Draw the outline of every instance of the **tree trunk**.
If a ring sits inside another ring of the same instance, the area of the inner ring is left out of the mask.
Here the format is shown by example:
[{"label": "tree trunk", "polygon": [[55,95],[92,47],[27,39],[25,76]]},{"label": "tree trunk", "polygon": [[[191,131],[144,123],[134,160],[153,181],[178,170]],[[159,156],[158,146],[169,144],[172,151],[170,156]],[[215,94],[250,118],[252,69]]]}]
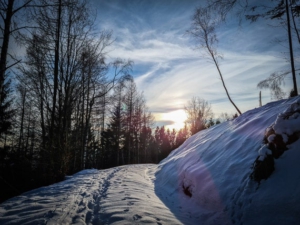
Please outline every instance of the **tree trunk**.
[{"label": "tree trunk", "polygon": [[286,11],[288,27],[288,32],[289,48],[290,56],[291,66],[293,82],[293,90],[295,95],[297,96],[298,94],[297,84],[295,71],[294,60],[293,52],[292,39],[291,29],[290,22],[289,8],[288,4],[288,0],[285,1],[286,7]]},{"label": "tree trunk", "polygon": [[19,138],[18,149],[19,155],[21,151],[21,143],[22,145],[22,149],[23,147],[23,139],[24,133],[23,129],[24,125],[25,106],[26,98],[26,88],[20,87],[20,92],[22,98],[21,102],[22,101],[21,118]]},{"label": "tree trunk", "polygon": [[51,117],[50,136],[51,147],[53,147],[52,144],[54,124],[55,116],[55,111],[57,98],[58,82],[59,64],[59,60],[60,54],[59,56],[60,38],[61,23],[62,5],[62,0],[59,0],[57,16],[57,21],[56,26],[57,24],[56,30],[55,49],[54,69],[54,79],[53,84],[54,82],[53,93],[53,97],[52,108]]},{"label": "tree trunk", "polygon": [[1,51],[0,66],[0,106],[2,103],[2,94],[4,82],[4,78],[6,70],[6,65],[8,50],[10,34],[11,22],[13,14],[13,10],[14,0],[8,0],[8,3],[6,11],[6,16],[4,20],[4,24],[3,39]]},{"label": "tree trunk", "polygon": [[222,74],[219,68],[218,62],[216,60],[212,52],[210,52],[214,62],[216,66],[222,82],[224,88],[226,92],[227,96],[229,100],[241,116],[241,114],[242,114],[238,107],[235,104],[232,100],[225,85],[225,82],[224,82]]},{"label": "tree trunk", "polygon": [[259,107],[263,106],[262,105],[261,94],[261,90],[259,93]]}]

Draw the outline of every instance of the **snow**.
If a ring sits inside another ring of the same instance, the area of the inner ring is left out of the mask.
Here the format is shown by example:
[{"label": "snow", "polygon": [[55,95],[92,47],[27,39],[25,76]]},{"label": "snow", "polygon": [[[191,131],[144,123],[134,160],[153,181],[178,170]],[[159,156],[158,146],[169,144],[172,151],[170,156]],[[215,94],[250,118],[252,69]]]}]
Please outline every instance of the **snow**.
[{"label": "snow", "polygon": [[154,192],[154,175],[153,170],[156,171],[156,165],[130,165],[100,171],[98,170],[85,170],[76,174],[64,181],[50,186],[37,189],[11,199],[5,202],[0,205],[0,224],[104,224],[132,224],[136,223],[159,224],[181,224]]},{"label": "snow", "polygon": [[268,141],[269,143],[274,141],[276,136],[275,134],[271,134],[268,138]]},{"label": "snow", "polygon": [[275,170],[267,180],[262,180],[260,184],[250,179],[253,163],[257,157],[264,157],[271,153],[263,142],[265,131],[272,126],[276,134],[280,133],[288,135],[293,132],[299,132],[300,116],[292,112],[299,110],[300,97],[270,103],[262,107],[250,110],[234,120],[217,125],[194,135],[159,164],[131,165],[104,170],[84,170],[72,176],[67,177],[65,181],[25,193],[0,204],[0,224],[145,224],[241,224],[245,225],[249,224],[300,224],[300,140],[290,144],[281,157],[275,160]]},{"label": "snow", "polygon": [[[267,145],[264,145],[258,150],[259,158],[258,160],[261,161],[263,161],[267,155],[272,155],[272,151],[269,149],[268,149]],[[272,136],[271,134],[269,137]]]},{"label": "snow", "polygon": [[284,141],[287,142],[287,136],[290,136],[296,132],[300,132],[300,121],[299,117],[300,107],[300,101],[299,99],[295,99],[292,103],[284,112],[284,113],[279,114],[273,127],[273,130],[274,128],[276,134],[280,134],[284,137]]}]

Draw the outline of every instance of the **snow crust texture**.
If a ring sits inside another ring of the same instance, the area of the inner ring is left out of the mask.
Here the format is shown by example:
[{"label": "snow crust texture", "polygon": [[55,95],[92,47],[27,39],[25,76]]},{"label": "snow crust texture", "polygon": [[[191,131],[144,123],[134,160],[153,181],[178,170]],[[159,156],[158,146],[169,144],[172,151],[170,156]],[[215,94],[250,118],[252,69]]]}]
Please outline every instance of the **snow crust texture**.
[{"label": "snow crust texture", "polygon": [[154,189],[154,172],[150,172],[156,169],[156,165],[135,165],[131,166],[125,166],[101,171],[95,170],[84,170],[78,173],[64,181],[50,186],[37,189],[11,199],[5,202],[0,205],[0,224],[51,224],[90,224],[94,225],[107,224],[154,224],[158,225],[163,224],[182,224],[170,211],[155,194]]},{"label": "snow crust texture", "polygon": [[[300,97],[291,99],[273,102],[259,108],[248,111],[236,119],[200,132],[189,139],[180,147],[169,155],[170,156],[160,163],[156,176],[156,186],[158,190],[163,187],[179,205],[183,205],[193,218],[198,217],[198,224],[278,224],[300,224],[300,146],[299,140],[289,145],[288,150],[279,158],[275,160],[275,170],[269,178],[258,183],[250,179],[253,163],[259,154],[264,156],[272,153],[263,143],[264,135],[266,128],[275,123],[274,130],[281,134],[292,135],[300,130],[300,117],[295,112],[299,109]],[[293,112],[288,119],[283,120],[281,116]],[[165,202],[175,214],[179,214],[176,209],[172,210],[172,205]]]},{"label": "snow crust texture", "polygon": [[[300,97],[270,103],[262,107],[248,111],[234,120],[223,123],[200,132],[190,138],[158,165],[130,165],[100,171],[96,170],[84,170],[70,177],[64,181],[50,186],[37,189],[8,200],[0,204],[0,224],[88,224],[92,225],[101,224],[156,224],[227,225],[231,224],[248,225],[259,224],[285,225],[300,224],[300,139],[289,142],[289,138],[299,131],[300,117],[296,112],[300,102]],[[250,178],[254,160],[258,157],[272,154],[263,142],[265,133],[272,126],[273,132],[267,138],[270,143],[275,140],[276,135],[286,135],[287,139],[283,138],[288,150],[274,161],[275,170],[267,180],[261,180],[260,185]]]}]

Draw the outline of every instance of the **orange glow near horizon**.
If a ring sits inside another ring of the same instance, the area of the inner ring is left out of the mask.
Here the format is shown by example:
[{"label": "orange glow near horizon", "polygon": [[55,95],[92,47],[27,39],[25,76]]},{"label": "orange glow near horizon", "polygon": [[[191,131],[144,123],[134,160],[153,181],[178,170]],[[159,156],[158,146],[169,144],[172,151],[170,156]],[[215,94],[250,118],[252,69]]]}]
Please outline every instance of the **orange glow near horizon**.
[{"label": "orange glow near horizon", "polygon": [[166,113],[163,113],[161,119],[164,120],[173,121],[174,123],[170,125],[165,125],[166,129],[174,130],[172,129],[178,130],[184,127],[184,122],[186,121],[187,117],[187,116],[184,110],[182,109],[178,110],[177,110]]}]

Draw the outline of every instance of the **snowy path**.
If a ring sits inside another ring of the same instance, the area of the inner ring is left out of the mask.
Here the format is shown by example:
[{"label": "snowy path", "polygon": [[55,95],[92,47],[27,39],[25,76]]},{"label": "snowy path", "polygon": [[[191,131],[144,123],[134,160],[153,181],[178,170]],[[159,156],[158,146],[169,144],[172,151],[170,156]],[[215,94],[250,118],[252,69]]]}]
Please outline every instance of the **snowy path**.
[{"label": "snowy path", "polygon": [[181,224],[165,205],[161,201],[155,194],[154,189],[154,173],[156,169],[156,165],[133,165],[131,166],[124,166],[101,171],[95,170],[85,170],[78,173],[74,176],[63,182],[28,192],[11,200],[5,202],[0,205],[0,224],[101,224],[137,224],[141,223],[154,224]]}]

